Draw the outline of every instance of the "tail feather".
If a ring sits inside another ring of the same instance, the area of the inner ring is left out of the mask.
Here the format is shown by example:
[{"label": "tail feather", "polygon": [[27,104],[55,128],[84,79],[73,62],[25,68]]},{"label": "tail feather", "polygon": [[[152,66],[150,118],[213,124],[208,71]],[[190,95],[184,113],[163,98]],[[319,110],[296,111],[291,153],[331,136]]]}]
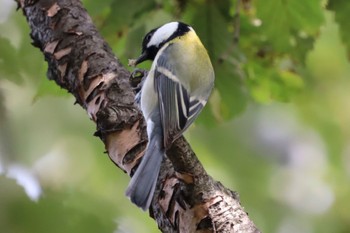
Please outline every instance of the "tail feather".
[{"label": "tail feather", "polygon": [[160,145],[161,140],[153,137],[150,141],[145,153],[140,164],[132,178],[130,182],[126,191],[126,196],[128,196],[134,204],[146,211],[149,207],[151,203],[155,189],[159,173],[161,163],[164,156],[164,149]]}]

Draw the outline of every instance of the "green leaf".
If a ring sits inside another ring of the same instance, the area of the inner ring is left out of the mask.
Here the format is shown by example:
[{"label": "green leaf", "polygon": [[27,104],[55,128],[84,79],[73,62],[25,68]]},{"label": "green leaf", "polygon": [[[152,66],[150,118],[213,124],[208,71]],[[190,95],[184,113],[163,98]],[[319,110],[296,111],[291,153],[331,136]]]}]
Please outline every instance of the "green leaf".
[{"label": "green leaf", "polygon": [[300,63],[304,65],[305,65],[305,61],[307,56],[312,49],[313,49],[315,41],[315,38],[313,37],[309,37],[302,34],[296,34],[298,35],[294,35],[295,45],[296,48],[290,51],[291,55]]},{"label": "green leaf", "polygon": [[266,67],[259,63],[253,62],[249,62],[246,66],[247,70],[248,82],[248,87],[249,85],[251,95],[255,101],[262,103],[269,103],[274,100],[285,102],[290,100],[293,96],[301,91],[304,87],[304,82],[302,78],[296,73],[290,71],[284,67],[277,69],[273,67]]},{"label": "green leaf", "polygon": [[350,36],[349,19],[350,5],[348,0],[329,0],[327,7],[329,9],[335,12],[335,19],[337,23],[338,23],[340,28],[340,32],[343,42],[347,47],[348,53],[348,57],[350,60]]},{"label": "green leaf", "polygon": [[[25,74],[25,76],[36,82],[46,78],[47,63],[44,59],[44,57],[42,53],[41,53],[39,49],[35,49],[30,43],[30,42],[29,38],[25,37],[26,39],[22,41],[17,53],[16,58],[18,62],[18,69]],[[35,62],[32,61],[37,61]]]},{"label": "green leaf", "polygon": [[301,90],[304,86],[304,82],[301,77],[297,74],[290,71],[281,71],[278,73],[282,83],[284,85],[286,90],[290,92],[297,91]]},{"label": "green leaf", "polygon": [[257,15],[262,21],[261,32],[267,35],[268,39],[275,48],[282,51],[288,49],[290,46],[290,26],[288,21],[288,17],[282,0],[268,0],[266,1],[257,1],[256,8],[257,6]]},{"label": "green leaf", "polygon": [[3,34],[0,38],[0,74],[2,77],[14,82],[19,83],[24,78],[28,78],[32,80],[37,80],[45,76],[45,72],[46,62],[44,61],[42,53],[31,45],[31,40],[29,36],[29,28],[22,15],[16,13],[7,24],[0,24],[0,30]]},{"label": "green leaf", "polygon": [[248,85],[250,89],[250,93],[254,100],[261,103],[267,103],[271,101],[271,96],[270,83],[270,79],[272,79],[271,70],[269,69],[264,68],[259,64],[255,62],[250,62],[246,64],[246,69]]},{"label": "green leaf", "polygon": [[154,0],[136,1],[138,0],[130,0],[128,1],[113,1],[111,5],[111,10],[108,16],[105,21],[105,22],[109,23],[103,28],[103,34],[114,32],[114,33],[119,32],[124,30],[135,21],[135,19],[139,17],[146,12],[150,11],[154,8],[155,4]]},{"label": "green leaf", "polygon": [[83,4],[84,6],[87,10],[90,16],[94,18],[94,22],[98,21],[98,18],[105,16],[107,12],[110,12],[111,8],[111,4],[116,1],[110,0],[99,1],[93,0],[83,0]]},{"label": "green leaf", "polygon": [[218,91],[219,91],[220,99],[219,107],[221,119],[228,120],[242,112],[245,108],[247,104],[247,91],[243,82],[244,76],[238,62],[232,62],[234,58],[231,58],[219,63],[215,66],[216,70],[216,80],[215,85]]},{"label": "green leaf", "polygon": [[322,8],[321,0],[314,0],[302,1],[291,0],[283,2],[287,2],[285,5],[288,16],[289,23],[291,28],[298,31],[303,31],[310,35],[314,35],[317,34],[321,25],[324,21],[324,16]]},{"label": "green leaf", "polygon": [[126,48],[124,54],[125,57],[130,58],[135,58],[141,54],[141,48],[142,40],[146,32],[145,25],[137,25],[130,29],[126,40]]},{"label": "green leaf", "polygon": [[295,1],[297,0],[270,0],[266,1],[256,1],[257,15],[262,21],[261,32],[266,34],[268,40],[275,49],[284,52],[293,49],[291,41],[293,37],[291,36],[292,31],[307,33],[309,35],[316,35],[320,27],[324,20],[321,4],[321,0]]}]

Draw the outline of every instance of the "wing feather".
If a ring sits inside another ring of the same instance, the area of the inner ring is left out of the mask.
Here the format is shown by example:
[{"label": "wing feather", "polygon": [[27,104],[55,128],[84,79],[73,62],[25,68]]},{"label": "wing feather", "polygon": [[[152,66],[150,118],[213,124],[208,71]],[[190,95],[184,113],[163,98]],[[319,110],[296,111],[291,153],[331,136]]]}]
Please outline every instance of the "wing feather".
[{"label": "wing feather", "polygon": [[159,105],[162,124],[164,141],[165,148],[168,148],[175,139],[179,137],[187,122],[187,117],[189,109],[188,99],[188,94],[184,87],[179,83],[172,80],[168,77],[163,74],[158,73],[155,77],[155,83],[157,90],[159,101]]},{"label": "wing feather", "polygon": [[[165,148],[169,148],[172,143],[192,124],[206,103],[206,100],[200,100],[193,96],[192,97],[186,87],[186,83],[181,83],[178,77],[176,63],[171,63],[174,61],[167,56],[167,50],[172,48],[170,44],[158,59],[157,66],[155,69],[154,78],[154,82],[155,88],[158,94],[158,99],[163,131],[164,143]],[[182,81],[186,82],[187,80]]]}]

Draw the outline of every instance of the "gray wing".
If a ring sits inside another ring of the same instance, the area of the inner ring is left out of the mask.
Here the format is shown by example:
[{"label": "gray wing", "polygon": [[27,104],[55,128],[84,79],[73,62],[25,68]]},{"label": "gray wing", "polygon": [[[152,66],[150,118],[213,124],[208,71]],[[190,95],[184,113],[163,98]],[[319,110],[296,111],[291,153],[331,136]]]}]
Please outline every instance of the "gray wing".
[{"label": "gray wing", "polygon": [[169,148],[173,141],[177,139],[190,125],[196,118],[204,106],[205,102],[198,100],[191,96],[184,86],[180,83],[177,76],[172,70],[174,70],[171,64],[159,64],[154,74],[155,88],[158,94],[160,114],[162,123],[164,142],[165,148]]}]

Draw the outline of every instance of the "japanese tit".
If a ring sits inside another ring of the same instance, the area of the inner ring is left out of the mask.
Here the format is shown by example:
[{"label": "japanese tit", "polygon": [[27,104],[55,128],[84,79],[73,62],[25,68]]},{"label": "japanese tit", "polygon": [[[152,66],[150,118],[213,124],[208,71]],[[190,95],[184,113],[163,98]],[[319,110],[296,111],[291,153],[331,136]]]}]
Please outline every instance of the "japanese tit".
[{"label": "japanese tit", "polygon": [[135,173],[132,178],[126,191],[126,195],[130,198],[133,203],[144,210],[148,209],[152,200],[162,160],[166,152],[175,140],[180,137],[185,130],[191,125],[206,104],[214,85],[214,72],[210,59],[206,50],[198,37],[192,27],[180,22],[171,22],[150,31],[144,38],[142,44],[142,53],[138,59],[132,61],[132,65],[136,65],[146,60],[153,60],[152,66],[143,84],[141,91],[141,109],[147,124],[148,144],[144,155]]}]

